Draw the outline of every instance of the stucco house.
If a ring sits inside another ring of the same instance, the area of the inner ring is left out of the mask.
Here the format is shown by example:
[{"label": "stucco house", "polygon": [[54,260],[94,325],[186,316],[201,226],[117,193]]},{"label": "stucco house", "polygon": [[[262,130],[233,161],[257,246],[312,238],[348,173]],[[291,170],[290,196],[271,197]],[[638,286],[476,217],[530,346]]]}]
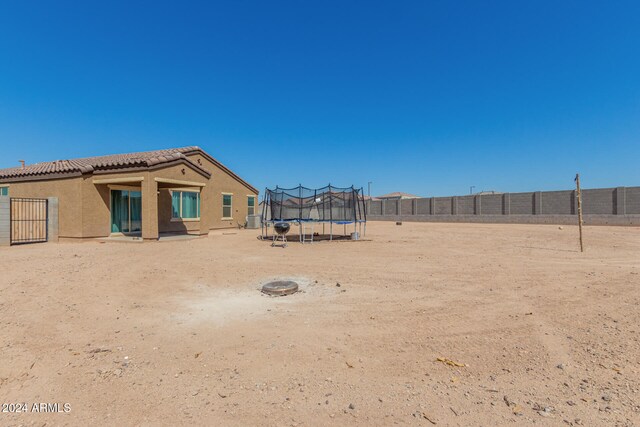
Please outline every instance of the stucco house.
[{"label": "stucco house", "polygon": [[14,197],[58,197],[58,232],[60,238],[93,238],[114,235],[138,235],[145,239],[158,239],[161,234],[172,233],[207,234],[211,229],[237,227],[239,223],[244,224],[248,214],[256,213],[258,191],[252,186],[201,149],[194,146],[153,151],[47,162],[0,170],[0,195]]}]

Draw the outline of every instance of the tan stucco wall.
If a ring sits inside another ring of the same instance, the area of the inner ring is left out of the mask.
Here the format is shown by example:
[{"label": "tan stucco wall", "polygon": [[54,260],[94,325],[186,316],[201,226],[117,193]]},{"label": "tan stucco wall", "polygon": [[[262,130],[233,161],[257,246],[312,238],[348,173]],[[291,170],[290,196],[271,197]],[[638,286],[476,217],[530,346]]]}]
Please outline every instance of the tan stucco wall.
[{"label": "tan stucco wall", "polygon": [[[140,184],[111,184],[115,186],[142,192],[143,226],[143,232],[146,225],[149,225],[149,221],[157,221],[157,228],[156,233],[173,232],[188,232],[200,233],[200,222],[171,222],[171,201],[168,188],[165,188],[171,184],[156,183],[155,178],[161,178],[170,179],[208,184],[208,179],[187,166],[179,164],[156,170],[121,173],[90,175],[83,178],[83,236],[88,237],[108,236],[110,232],[110,186],[106,184],[95,185],[93,180],[103,180],[144,177],[144,181]],[[157,199],[157,207],[150,201],[148,191]]]},{"label": "tan stucco wall", "polygon": [[9,185],[9,196],[18,198],[25,197],[41,198],[52,197],[57,197],[59,202],[59,237],[82,237],[82,211],[79,207],[81,204],[81,177],[72,178],[43,181],[13,182],[6,182],[2,185]]},{"label": "tan stucco wall", "polygon": [[159,230],[161,233],[170,232],[188,232],[194,234],[206,234],[208,229],[201,231],[201,222],[206,219],[206,207],[202,197],[207,186],[211,185],[211,181],[185,165],[179,165],[151,172],[152,179],[158,177],[183,181],[204,183],[206,187],[201,187],[201,221],[172,221],[171,218],[171,201],[170,188],[181,189],[188,191],[183,187],[164,183],[160,183],[158,198],[158,220]]},{"label": "tan stucco wall", "polygon": [[[82,177],[82,233],[85,238],[109,236],[110,232],[110,193],[109,188],[105,185],[94,185],[92,180],[96,177],[90,175]],[[136,174],[124,174],[122,176],[133,176]],[[137,176],[142,176],[139,172]]]},{"label": "tan stucco wall", "polygon": [[[206,215],[206,228],[211,229],[237,227],[237,223],[245,223],[248,210],[248,195],[252,195],[256,196],[255,208],[257,213],[258,198],[255,192],[240,182],[216,165],[212,163],[205,157],[197,153],[189,156],[191,160],[197,163],[212,174],[211,183],[206,190],[206,207],[208,211]],[[233,220],[222,220],[222,192],[233,193],[232,208]],[[201,205],[205,205],[204,201]]]},{"label": "tan stucco wall", "polygon": [[[187,165],[179,164],[153,170],[89,175],[75,178],[9,183],[10,197],[59,197],[59,236],[65,238],[90,238],[107,236],[111,233],[110,218],[110,187],[106,184],[94,184],[94,180],[99,180],[144,177],[141,184],[114,184],[136,190],[142,191],[143,207],[143,238],[156,238],[158,233],[173,232],[187,232],[195,234],[206,234],[211,229],[236,227],[238,223],[245,223],[248,209],[248,195],[256,195],[256,213],[258,213],[257,196],[252,190],[203,156],[199,154],[194,154],[189,157],[212,174],[210,180]],[[169,190],[180,186],[155,181],[155,177],[206,184],[200,190],[201,210],[201,221],[171,221],[171,198]],[[232,220],[222,220],[222,193],[233,193]]]}]

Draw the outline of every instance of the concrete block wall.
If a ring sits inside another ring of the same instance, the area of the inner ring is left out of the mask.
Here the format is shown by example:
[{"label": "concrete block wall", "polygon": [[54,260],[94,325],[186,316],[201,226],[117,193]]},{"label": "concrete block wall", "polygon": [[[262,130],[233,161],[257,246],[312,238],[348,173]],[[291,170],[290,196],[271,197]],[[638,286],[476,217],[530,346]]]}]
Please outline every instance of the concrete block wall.
[{"label": "concrete block wall", "polygon": [[400,200],[400,213],[403,215],[411,215],[415,214],[413,210],[413,200],[410,199]]},{"label": "concrete block wall", "polygon": [[[576,192],[572,190],[558,191],[514,193],[393,200],[375,200],[367,202],[367,214],[369,220],[394,220],[440,222],[528,223],[561,224],[575,224],[577,212]],[[631,225],[640,225],[640,187],[619,187],[600,189],[585,189],[582,193],[584,224]]]},{"label": "concrete block wall", "polygon": [[510,215],[531,215],[535,214],[534,205],[534,193],[510,193]]},{"label": "concrete block wall", "polygon": [[504,199],[503,195],[499,194],[491,194],[489,195],[484,195],[478,196],[480,203],[480,210],[479,214],[484,215],[502,215],[504,210],[503,203]]},{"label": "concrete block wall", "polygon": [[59,203],[57,197],[48,197],[48,223],[47,227],[48,235],[48,241],[56,243],[59,241]]},{"label": "concrete block wall", "polygon": [[387,201],[383,200],[382,203],[382,209],[383,215],[398,215],[398,204],[394,201]]},{"label": "concrete block wall", "polygon": [[452,197],[437,197],[433,199],[434,208],[433,215],[452,215]]},{"label": "concrete block wall", "polygon": [[552,191],[548,192],[543,192],[541,198],[541,213],[544,214],[571,215],[576,213],[574,199],[575,201],[575,191]]},{"label": "concrete block wall", "polygon": [[616,214],[615,198],[615,189],[607,188],[609,189],[594,189],[584,190],[582,193],[582,198],[583,202],[582,205],[584,214],[598,214],[602,215],[611,214]]},{"label": "concrete block wall", "polygon": [[368,210],[367,209],[367,214],[377,216],[379,216],[383,215],[382,207],[382,203],[379,201],[374,201],[377,203],[371,203],[367,202],[367,206]]},{"label": "concrete block wall", "polygon": [[625,210],[624,214],[628,215],[631,214],[640,214],[640,187],[634,187],[630,188],[625,188]]},{"label": "concrete block wall", "polygon": [[416,214],[419,215],[426,215],[431,213],[431,199],[426,198],[422,198],[420,199],[416,199],[417,210]]},{"label": "concrete block wall", "polygon": [[7,196],[0,196],[0,246],[10,246],[10,198]]},{"label": "concrete block wall", "polygon": [[476,203],[475,196],[464,196],[460,197],[457,197],[457,209],[456,214],[461,215],[471,215],[475,214],[475,207]]}]

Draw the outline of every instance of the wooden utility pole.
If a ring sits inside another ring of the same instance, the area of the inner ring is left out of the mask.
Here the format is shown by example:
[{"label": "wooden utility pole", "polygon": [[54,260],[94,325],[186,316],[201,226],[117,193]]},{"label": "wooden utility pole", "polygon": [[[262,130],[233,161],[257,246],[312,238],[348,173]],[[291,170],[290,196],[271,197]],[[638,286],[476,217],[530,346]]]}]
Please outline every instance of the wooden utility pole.
[{"label": "wooden utility pole", "polygon": [[577,200],[578,216],[579,234],[580,246],[581,252],[584,252],[583,239],[582,227],[583,223],[582,210],[582,204],[580,184],[580,179],[579,174],[576,174],[575,180],[576,184],[576,192]]}]

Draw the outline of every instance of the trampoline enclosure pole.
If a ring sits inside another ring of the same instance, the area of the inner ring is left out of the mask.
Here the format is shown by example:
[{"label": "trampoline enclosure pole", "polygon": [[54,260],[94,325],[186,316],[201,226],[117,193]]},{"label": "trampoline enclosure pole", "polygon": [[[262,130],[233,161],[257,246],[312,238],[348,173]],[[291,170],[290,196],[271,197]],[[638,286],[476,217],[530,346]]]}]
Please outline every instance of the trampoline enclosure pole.
[{"label": "trampoline enclosure pole", "polygon": [[328,189],[329,197],[329,201],[330,221],[330,241],[332,241],[332,230],[333,222],[332,213],[333,215],[332,206],[332,196],[331,185],[329,184]]},{"label": "trampoline enclosure pole", "polygon": [[264,234],[264,222],[266,217],[265,216],[265,212],[267,204],[267,200],[268,190],[266,187],[265,190],[263,202],[263,207],[261,221],[261,235],[264,240],[265,235]]},{"label": "trampoline enclosure pole", "polygon": [[354,233],[357,233],[357,223],[358,225],[357,217],[357,213],[356,206],[358,202],[357,193],[354,187],[352,185],[352,199],[354,219]]}]

